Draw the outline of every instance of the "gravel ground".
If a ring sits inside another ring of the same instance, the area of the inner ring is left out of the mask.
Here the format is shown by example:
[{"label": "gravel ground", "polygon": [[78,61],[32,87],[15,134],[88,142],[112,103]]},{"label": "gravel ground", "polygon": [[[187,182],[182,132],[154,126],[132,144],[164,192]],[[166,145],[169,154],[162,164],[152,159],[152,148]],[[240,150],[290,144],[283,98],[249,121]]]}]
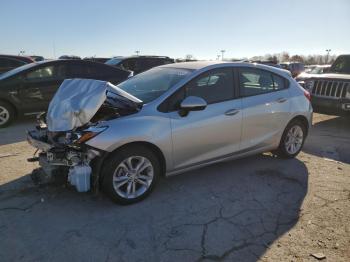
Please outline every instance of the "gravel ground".
[{"label": "gravel ground", "polygon": [[264,154],[243,159],[219,164],[162,180],[149,198],[142,202],[131,206],[119,206],[112,203],[104,195],[78,194],[71,187],[55,186],[34,186],[29,175],[36,165],[25,161],[35,152],[24,140],[26,130],[34,125],[32,119],[22,120],[11,127],[0,130],[0,238],[0,261],[211,261],[316,261],[321,258],[325,261],[350,261],[350,119],[314,114],[314,124],[303,151],[296,159],[283,160]]}]

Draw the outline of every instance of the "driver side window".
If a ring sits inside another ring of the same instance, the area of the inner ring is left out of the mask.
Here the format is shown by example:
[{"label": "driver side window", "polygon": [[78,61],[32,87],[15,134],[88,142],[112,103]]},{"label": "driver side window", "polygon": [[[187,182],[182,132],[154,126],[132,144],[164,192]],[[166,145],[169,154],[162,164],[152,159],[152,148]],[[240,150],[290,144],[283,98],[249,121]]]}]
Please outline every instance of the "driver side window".
[{"label": "driver side window", "polygon": [[179,110],[181,102],[188,96],[195,96],[203,98],[208,104],[212,104],[225,101],[230,100],[234,98],[234,87],[233,68],[222,68],[220,69],[215,69],[208,72],[204,73],[192,80],[183,87],[176,92],[159,107],[160,112],[168,112],[175,111]]},{"label": "driver side window", "polygon": [[54,77],[54,66],[50,66],[46,67],[43,67],[30,72],[26,74],[26,80],[46,79]]},{"label": "driver side window", "polygon": [[208,104],[211,104],[233,99],[234,95],[233,74],[233,70],[230,68],[222,68],[220,69],[215,69],[201,75],[193,80],[185,86],[185,91],[186,97],[191,96],[195,96],[203,98]]}]

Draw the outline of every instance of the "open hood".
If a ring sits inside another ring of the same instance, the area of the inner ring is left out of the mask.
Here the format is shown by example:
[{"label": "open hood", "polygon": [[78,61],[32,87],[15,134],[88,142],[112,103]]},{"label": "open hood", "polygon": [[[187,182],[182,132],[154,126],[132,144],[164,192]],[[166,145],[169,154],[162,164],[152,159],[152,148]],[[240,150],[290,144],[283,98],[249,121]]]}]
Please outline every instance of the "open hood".
[{"label": "open hood", "polygon": [[46,117],[48,130],[52,132],[69,131],[87,124],[93,117],[108,98],[113,99],[113,106],[120,107],[139,108],[142,103],[142,101],[119,88],[108,82],[104,81],[84,79],[66,79],[61,85],[50,103]]}]

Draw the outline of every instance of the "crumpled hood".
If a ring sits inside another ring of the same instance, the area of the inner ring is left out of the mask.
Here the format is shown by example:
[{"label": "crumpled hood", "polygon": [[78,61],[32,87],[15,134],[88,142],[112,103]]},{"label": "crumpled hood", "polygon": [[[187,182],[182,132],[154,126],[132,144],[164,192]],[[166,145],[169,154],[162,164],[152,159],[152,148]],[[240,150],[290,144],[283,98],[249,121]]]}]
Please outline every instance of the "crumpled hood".
[{"label": "crumpled hood", "polygon": [[85,79],[66,79],[61,85],[50,103],[46,117],[48,130],[52,132],[69,131],[81,126],[87,124],[96,113],[110,94],[115,98],[116,97],[134,107],[141,104],[142,101],[117,87],[110,83],[105,81]]}]

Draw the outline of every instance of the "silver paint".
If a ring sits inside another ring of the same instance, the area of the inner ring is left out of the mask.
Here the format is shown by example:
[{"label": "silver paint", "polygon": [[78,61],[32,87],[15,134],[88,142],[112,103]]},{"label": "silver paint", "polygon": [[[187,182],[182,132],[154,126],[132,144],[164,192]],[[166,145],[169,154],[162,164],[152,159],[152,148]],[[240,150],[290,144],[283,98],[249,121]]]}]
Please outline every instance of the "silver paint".
[{"label": "silver paint", "polygon": [[[125,145],[136,142],[148,143],[157,148],[163,154],[165,161],[166,175],[172,175],[221,161],[233,159],[276,149],[280,142],[282,134],[287,125],[294,117],[301,116],[306,118],[310,127],[312,122],[312,108],[310,103],[304,95],[304,89],[284,70],[262,65],[243,63],[194,62],[167,65],[163,67],[172,67],[196,69],[191,74],[171,88],[157,99],[143,106],[141,110],[135,114],[101,123],[110,127],[106,130],[86,143],[91,146],[105,151],[112,152]],[[163,113],[157,110],[158,106],[168,97],[192,79],[202,73],[215,68],[230,67],[243,67],[241,66],[268,70],[289,80],[289,88],[265,94],[235,99],[223,102],[207,105],[205,109],[200,111],[191,111],[187,116],[181,117],[178,112]]]}]

